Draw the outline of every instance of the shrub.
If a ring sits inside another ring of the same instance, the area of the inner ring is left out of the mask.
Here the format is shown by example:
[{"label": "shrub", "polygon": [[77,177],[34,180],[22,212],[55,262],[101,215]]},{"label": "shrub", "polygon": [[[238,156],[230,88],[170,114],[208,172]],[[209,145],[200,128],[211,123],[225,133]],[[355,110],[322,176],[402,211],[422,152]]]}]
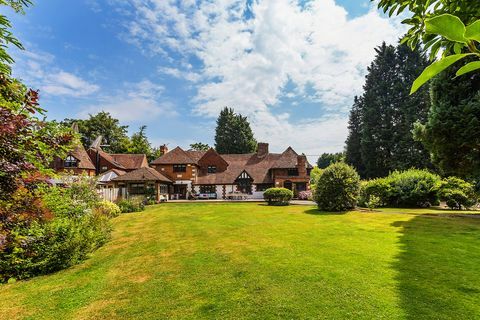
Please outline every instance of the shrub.
[{"label": "shrub", "polygon": [[438,204],[438,199],[436,187],[441,177],[426,170],[411,169],[402,172],[396,171],[392,173],[387,177],[370,180],[362,183],[359,201],[359,205],[367,207],[371,197],[375,196],[379,198],[379,206],[402,207],[429,207],[427,206]]},{"label": "shrub", "polygon": [[109,218],[113,218],[119,216],[121,212],[121,211],[120,207],[116,204],[112,202],[108,201],[101,201],[95,205],[95,212],[99,214],[103,215]]},{"label": "shrub", "polygon": [[452,209],[456,209],[469,208],[477,203],[478,197],[475,192],[474,185],[459,178],[455,177],[450,177],[445,179],[438,183],[437,187],[438,193],[440,200],[445,201],[447,205]]},{"label": "shrub", "polygon": [[301,200],[312,200],[312,191],[310,190],[306,191],[300,191],[298,194],[298,199]]},{"label": "shrub", "polygon": [[270,188],[265,191],[263,195],[265,200],[268,202],[268,205],[288,205],[290,200],[293,198],[293,193],[291,190],[284,188]]},{"label": "shrub", "polygon": [[372,210],[379,207],[381,205],[381,201],[380,197],[379,197],[375,195],[370,195],[368,203],[367,202],[367,207],[371,210]]},{"label": "shrub", "polygon": [[314,196],[314,198],[320,210],[331,211],[342,211],[354,208],[356,204],[359,193],[360,183],[360,179],[358,173],[350,166],[344,163],[334,163],[325,169],[324,171],[318,179]]},{"label": "shrub", "polygon": [[133,198],[128,200],[125,199],[118,202],[118,206],[120,209],[122,213],[126,213],[137,212],[143,211],[145,208],[145,206],[142,199],[137,198]]}]

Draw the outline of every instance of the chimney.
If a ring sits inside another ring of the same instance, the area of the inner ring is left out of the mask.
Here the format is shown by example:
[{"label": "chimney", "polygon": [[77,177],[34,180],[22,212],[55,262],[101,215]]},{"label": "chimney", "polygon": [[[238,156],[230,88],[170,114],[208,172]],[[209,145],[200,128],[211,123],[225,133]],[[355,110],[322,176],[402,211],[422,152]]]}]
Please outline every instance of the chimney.
[{"label": "chimney", "polygon": [[260,158],[262,158],[269,154],[269,144],[267,143],[263,143],[259,142],[257,146],[257,156]]},{"label": "chimney", "polygon": [[164,154],[168,153],[168,148],[166,144],[164,144],[160,146],[160,155],[164,155]]},{"label": "chimney", "polygon": [[297,160],[297,165],[299,176],[306,176],[307,174],[307,170],[306,161],[307,163],[306,156],[304,155],[298,155]]}]

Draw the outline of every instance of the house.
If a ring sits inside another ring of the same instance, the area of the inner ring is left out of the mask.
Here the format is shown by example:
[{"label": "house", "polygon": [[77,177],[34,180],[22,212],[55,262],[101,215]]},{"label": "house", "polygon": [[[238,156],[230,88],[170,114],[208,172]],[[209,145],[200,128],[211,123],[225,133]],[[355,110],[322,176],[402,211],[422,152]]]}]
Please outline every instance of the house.
[{"label": "house", "polygon": [[114,169],[122,171],[129,172],[144,167],[148,167],[148,162],[147,158],[145,154],[111,154],[104,151],[101,146],[102,137],[100,135],[91,145],[87,152],[92,162],[96,168],[96,174],[101,174],[110,170]]},{"label": "house", "polygon": [[112,178],[111,181],[120,192],[118,195],[119,198],[128,198],[134,196],[151,196],[158,202],[168,199],[168,193],[169,185],[171,185],[172,181],[164,175],[152,168],[148,167],[141,167],[141,168],[131,171],[119,176]]},{"label": "house", "polygon": [[84,174],[90,176],[94,176],[96,172],[95,167],[86,151],[81,144],[76,146],[74,150],[68,153],[65,158],[55,158],[53,162],[52,166],[55,171],[59,173],[63,172],[67,173],[73,173],[73,175],[80,175]]},{"label": "house", "polygon": [[258,152],[246,154],[219,154],[213,149],[206,151],[199,151],[187,150],[177,147],[170,151],[166,148],[163,155],[152,162],[151,166],[160,173],[169,178],[172,182],[169,192],[171,198],[185,199],[194,194],[214,194],[216,198],[229,198],[231,194],[240,193],[246,195],[250,198],[262,198],[265,190],[271,187],[285,187],[297,193],[309,189],[310,174],[311,166],[304,155],[299,155],[290,146],[283,153],[270,153],[268,143],[258,143]]}]

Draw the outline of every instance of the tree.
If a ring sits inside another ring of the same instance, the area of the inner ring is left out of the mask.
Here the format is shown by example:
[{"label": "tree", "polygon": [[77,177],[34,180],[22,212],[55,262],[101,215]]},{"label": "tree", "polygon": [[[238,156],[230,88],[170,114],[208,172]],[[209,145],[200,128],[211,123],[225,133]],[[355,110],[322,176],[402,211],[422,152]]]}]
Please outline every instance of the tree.
[{"label": "tree", "polygon": [[343,152],[339,152],[337,153],[324,153],[318,158],[317,163],[318,168],[323,169],[327,168],[330,165],[334,163],[339,162],[344,160],[344,154]]},{"label": "tree", "polygon": [[200,151],[206,151],[210,149],[211,147],[207,144],[200,142],[196,142],[198,143],[194,143],[190,144],[190,148],[193,150]]},{"label": "tree", "polygon": [[364,176],[365,167],[364,167],[361,155],[361,132],[362,124],[361,122],[363,106],[363,101],[362,97],[357,97],[357,95],[354,99],[354,103],[350,113],[348,128],[349,132],[346,142],[345,155],[345,159],[346,163],[352,165],[357,171],[361,176]]},{"label": "tree", "polygon": [[[422,142],[432,155],[432,160],[440,169],[444,175],[455,175],[466,178],[480,178],[480,152],[478,147],[480,143],[480,74],[469,74],[452,79],[459,67],[450,69],[433,80],[431,86],[431,93],[432,105],[426,121],[419,121],[415,127],[415,137]],[[463,64],[469,63],[466,60]]]},{"label": "tree", "polygon": [[154,160],[154,151],[153,151],[150,143],[145,133],[147,127],[148,126],[144,125],[140,127],[138,132],[134,133],[131,137],[130,142],[130,146],[128,150],[128,153],[137,154],[145,154],[147,157],[149,161]]},{"label": "tree", "polygon": [[347,162],[353,165],[358,169],[361,176],[370,178],[384,176],[395,169],[404,170],[412,167],[423,168],[430,166],[429,156],[420,143],[414,141],[412,133],[413,123],[418,119],[426,119],[429,106],[429,100],[428,93],[425,88],[410,97],[408,88],[410,83],[421,71],[427,63],[426,59],[417,52],[412,51],[402,44],[397,47],[389,46],[385,44],[376,49],[377,55],[368,69],[363,95],[355,100],[350,116],[349,131],[349,136],[347,140],[346,153]]},{"label": "tree", "polygon": [[257,144],[247,118],[239,114],[236,114],[233,109],[226,107],[220,112],[217,123],[215,138],[215,148],[218,153],[223,154],[242,154],[255,152]]},{"label": "tree", "polygon": [[103,142],[106,146],[102,148],[109,153],[127,153],[132,144],[127,134],[128,126],[120,125],[119,120],[114,118],[107,112],[102,111],[95,115],[90,115],[88,119],[84,120],[74,119],[65,119],[63,123],[70,125],[75,121],[78,125],[83,145],[88,148],[97,137],[101,135],[103,138]]},{"label": "tree", "polygon": [[430,50],[430,60],[435,60],[440,50],[444,50],[442,58],[428,66],[414,82],[411,90],[412,94],[436,75],[458,61],[475,55],[476,59],[457,71],[457,76],[480,69],[480,52],[478,48],[480,41],[480,21],[479,17],[480,7],[480,1],[462,0],[380,0],[378,5],[391,16],[395,14],[397,15],[408,9],[411,18],[406,19],[401,22],[411,26],[407,33],[402,39],[402,43],[406,43],[414,50]]}]

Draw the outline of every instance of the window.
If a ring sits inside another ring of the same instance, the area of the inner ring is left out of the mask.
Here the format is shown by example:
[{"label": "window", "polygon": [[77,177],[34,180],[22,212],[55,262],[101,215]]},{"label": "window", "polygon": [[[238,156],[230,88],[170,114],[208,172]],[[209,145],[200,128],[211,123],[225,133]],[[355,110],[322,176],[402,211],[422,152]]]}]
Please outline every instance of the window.
[{"label": "window", "polygon": [[168,186],[163,184],[161,184],[160,187],[160,193],[163,194],[167,194],[168,192]]},{"label": "window", "polygon": [[129,185],[129,193],[132,194],[144,194],[145,192],[145,186],[142,182],[142,184],[138,183],[133,183]]},{"label": "window", "polygon": [[201,185],[200,188],[200,193],[216,193],[216,186],[214,185]]},{"label": "window", "polygon": [[217,171],[217,167],[212,165],[210,165],[209,167],[208,165],[207,172],[210,173],[216,173]]},{"label": "window", "polygon": [[177,164],[173,165],[173,172],[186,172],[186,165],[184,164]]},{"label": "window", "polygon": [[288,176],[298,176],[299,174],[298,169],[296,168],[291,168],[289,169],[288,170]]},{"label": "window", "polygon": [[68,156],[67,156],[64,162],[64,167],[70,168],[79,166],[78,165],[78,160],[74,157],[70,155]]}]

